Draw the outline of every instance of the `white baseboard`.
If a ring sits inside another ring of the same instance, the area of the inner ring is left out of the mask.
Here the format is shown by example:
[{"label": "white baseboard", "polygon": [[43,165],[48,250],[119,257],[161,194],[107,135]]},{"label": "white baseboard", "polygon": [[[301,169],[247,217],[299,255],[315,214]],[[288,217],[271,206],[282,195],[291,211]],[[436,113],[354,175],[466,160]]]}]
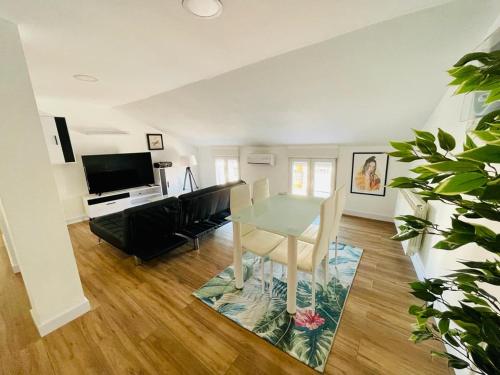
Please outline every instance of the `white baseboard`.
[{"label": "white baseboard", "polygon": [[72,218],[66,219],[66,224],[68,225],[80,222],[85,221],[89,219],[88,216],[82,215],[84,216],[79,216]]},{"label": "white baseboard", "polygon": [[15,274],[16,272],[16,274],[21,272],[20,269],[19,265],[15,264],[12,264],[12,269]]},{"label": "white baseboard", "polygon": [[425,269],[419,254],[417,253],[410,257],[411,261],[416,272],[417,276],[420,281],[424,280],[426,276],[425,273]]},{"label": "white baseboard", "polygon": [[83,301],[79,304],[71,308],[70,308],[56,316],[55,317],[43,322],[39,322],[35,312],[31,308],[31,314],[39,333],[42,337],[65,325],[73,320],[90,311],[90,304],[87,298],[84,297]]},{"label": "white baseboard", "polygon": [[383,221],[393,222],[393,217],[391,216],[380,215],[376,214],[358,211],[344,209],[343,213],[347,215],[365,218],[376,220]]}]

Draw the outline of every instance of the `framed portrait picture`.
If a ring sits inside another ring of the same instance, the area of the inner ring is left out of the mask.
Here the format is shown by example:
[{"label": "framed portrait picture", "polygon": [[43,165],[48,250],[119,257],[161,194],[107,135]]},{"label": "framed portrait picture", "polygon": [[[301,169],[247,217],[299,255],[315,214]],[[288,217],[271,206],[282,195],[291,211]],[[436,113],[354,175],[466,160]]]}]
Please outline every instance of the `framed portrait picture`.
[{"label": "framed portrait picture", "polygon": [[148,149],[151,150],[162,150],[164,149],[163,140],[162,134],[147,134]]},{"label": "framed portrait picture", "polygon": [[352,162],[351,193],[381,196],[385,196],[386,188],[389,156],[387,154],[380,152],[354,152]]}]

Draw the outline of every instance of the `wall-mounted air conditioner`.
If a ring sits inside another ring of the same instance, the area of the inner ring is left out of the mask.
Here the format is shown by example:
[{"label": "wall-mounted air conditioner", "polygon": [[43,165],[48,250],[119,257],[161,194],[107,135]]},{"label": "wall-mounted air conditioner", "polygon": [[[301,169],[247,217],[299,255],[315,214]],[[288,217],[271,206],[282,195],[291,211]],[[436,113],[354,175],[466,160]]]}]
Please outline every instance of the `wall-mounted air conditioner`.
[{"label": "wall-mounted air conditioner", "polygon": [[267,165],[274,166],[275,162],[275,156],[272,154],[249,154],[247,157],[247,163],[250,164],[254,164]]}]

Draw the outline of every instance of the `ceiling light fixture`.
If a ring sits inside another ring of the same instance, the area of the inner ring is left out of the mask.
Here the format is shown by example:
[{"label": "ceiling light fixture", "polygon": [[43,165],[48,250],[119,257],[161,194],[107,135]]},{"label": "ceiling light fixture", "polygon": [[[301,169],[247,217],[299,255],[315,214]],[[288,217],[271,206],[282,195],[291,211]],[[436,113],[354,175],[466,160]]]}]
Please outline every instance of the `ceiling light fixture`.
[{"label": "ceiling light fixture", "polygon": [[182,6],[188,11],[198,17],[203,18],[214,18],[219,16],[222,12],[223,6],[220,0],[182,0]]},{"label": "ceiling light fixture", "polygon": [[76,74],[72,76],[77,80],[87,82],[97,82],[98,80],[99,79],[95,77],[90,75],[84,74]]}]

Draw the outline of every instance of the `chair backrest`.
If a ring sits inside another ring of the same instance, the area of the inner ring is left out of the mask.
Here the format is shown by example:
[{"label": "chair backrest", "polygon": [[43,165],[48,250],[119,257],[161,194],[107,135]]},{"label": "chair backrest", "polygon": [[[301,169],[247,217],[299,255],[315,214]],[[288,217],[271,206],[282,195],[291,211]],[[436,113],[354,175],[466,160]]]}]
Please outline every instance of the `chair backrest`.
[{"label": "chair backrest", "polygon": [[263,178],[258,180],[253,183],[253,203],[269,198],[270,194],[269,189],[269,182],[268,178]]},{"label": "chair backrest", "polygon": [[332,230],[334,226],[335,208],[335,201],[336,193],[326,199],[321,203],[320,212],[320,221],[318,233],[314,246],[313,251],[313,265],[316,265],[322,260],[329,250],[330,241],[331,235]]},{"label": "chair backrest", "polygon": [[345,208],[346,194],[347,190],[345,184],[336,190],[335,195],[335,200],[334,219],[332,231],[330,237],[332,241],[335,241],[338,235],[340,227],[340,223],[343,212],[344,206]]},{"label": "chair backrest", "polygon": [[[243,209],[251,206],[252,204],[251,200],[250,187],[248,184],[243,184],[231,188],[230,197],[230,206],[231,214],[235,214]],[[242,236],[246,234],[255,229],[255,227],[247,224],[241,224],[241,234]]]}]

